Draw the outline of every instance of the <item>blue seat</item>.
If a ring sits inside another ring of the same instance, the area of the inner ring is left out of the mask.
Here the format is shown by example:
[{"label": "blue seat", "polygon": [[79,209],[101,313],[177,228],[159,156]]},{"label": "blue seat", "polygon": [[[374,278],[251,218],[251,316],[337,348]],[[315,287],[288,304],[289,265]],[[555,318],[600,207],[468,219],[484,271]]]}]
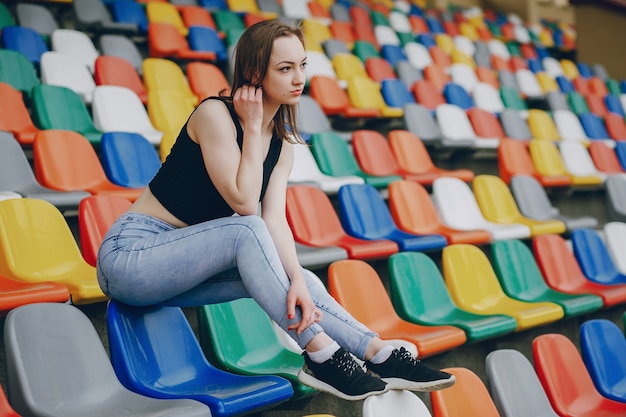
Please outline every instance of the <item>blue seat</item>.
[{"label": "blue seat", "polygon": [[579,75],[586,79],[592,78],[593,74],[589,66],[585,62],[577,61],[576,64],[577,67],[579,72]]},{"label": "blue seat", "polygon": [[443,94],[447,102],[447,103],[456,105],[460,107],[464,110],[468,110],[474,107],[475,105],[473,98],[469,94],[463,87],[453,82],[448,82],[444,87]]},{"label": "blue seat", "polygon": [[228,55],[226,46],[215,29],[204,26],[190,26],[187,37],[190,48],[197,51],[210,51],[215,52],[218,61],[223,62],[227,61]]},{"label": "blue seat", "polygon": [[135,188],[143,187],[147,186],[162,164],[158,153],[154,146],[143,136],[137,133],[125,132],[107,132],[102,135],[100,152],[103,168],[110,181],[118,185]]},{"label": "blue seat", "polygon": [[619,402],[626,402],[626,339],[621,329],[613,322],[607,319],[591,319],[584,322],[580,327],[580,334],[581,352],[584,362],[597,389],[603,396]]},{"label": "blue seat", "polygon": [[385,101],[388,106],[402,108],[407,104],[416,103],[414,96],[404,82],[399,79],[384,79],[381,83],[381,93]]},{"label": "blue seat", "polygon": [[226,0],[198,0],[198,5],[202,6],[210,11],[221,10],[228,10],[229,8]]},{"label": "blue seat", "polygon": [[527,60],[528,69],[529,68],[533,73],[537,73],[545,71],[542,63],[540,59],[536,58],[531,58]]},{"label": "blue seat", "polygon": [[423,45],[428,49],[433,46],[437,46],[437,44],[435,40],[432,35],[433,34],[425,33],[421,33],[417,35],[417,42],[421,43]]},{"label": "blue seat", "polygon": [[213,416],[232,416],[254,413],[274,407],[290,398],[293,394],[292,386],[286,379],[276,376],[243,376],[220,370],[209,363],[182,309],[175,307],[133,307],[111,300],[107,306],[106,319],[111,359],[116,373],[122,384],[131,390],[150,397],[168,399],[182,398],[193,399],[208,405]]},{"label": "blue seat", "polygon": [[111,9],[113,18],[116,22],[136,24],[138,29],[142,33],[147,33],[148,27],[148,20],[144,5],[142,3],[131,0],[114,0],[109,5]]},{"label": "blue seat", "polygon": [[535,49],[538,57],[541,61],[544,58],[551,56],[549,51],[545,47],[541,46],[535,45]]},{"label": "blue seat", "polygon": [[571,238],[574,254],[584,274],[589,280],[603,284],[626,284],[626,276],[618,271],[603,240],[595,230],[587,228],[583,228],[572,231]]},{"label": "blue seat", "polygon": [[441,22],[437,17],[430,15],[426,15],[425,18],[427,24],[430,32],[436,34],[440,34],[445,33],[445,31]]},{"label": "blue seat", "polygon": [[339,212],[343,227],[351,235],[363,239],[373,240],[378,239],[388,239],[397,243],[401,251],[423,251],[440,249],[448,245],[445,237],[437,234],[417,235],[402,231],[394,222],[388,207],[380,193],[374,186],[367,184],[348,184],[341,187],[338,192]]},{"label": "blue seat", "polygon": [[615,113],[622,117],[622,118],[626,117],[625,109],[623,108],[619,97],[612,94],[607,94],[604,98],[605,104],[609,112]]},{"label": "blue seat", "polygon": [[389,62],[394,69],[398,61],[404,61],[408,60],[408,58],[404,51],[403,47],[400,45],[395,45],[385,44],[381,46],[381,56]]},{"label": "blue seat", "polygon": [[589,139],[596,139],[601,140],[610,138],[603,121],[601,117],[597,115],[590,112],[579,114],[580,121],[586,134]]},{"label": "blue seat", "polygon": [[561,75],[556,77],[556,81],[558,86],[559,86],[560,91],[566,94],[568,94],[574,91],[575,91],[575,89],[572,82],[566,77]]},{"label": "blue seat", "polygon": [[621,91],[624,94],[626,94],[626,79],[622,80],[619,83]]},{"label": "blue seat", "polygon": [[19,52],[37,67],[40,65],[40,60],[42,53],[50,51],[42,35],[33,29],[28,27],[16,26],[5,26],[2,30],[2,38],[5,48]]},{"label": "blue seat", "polygon": [[619,162],[622,167],[626,170],[626,142],[622,141],[616,141],[614,151],[617,156]]}]

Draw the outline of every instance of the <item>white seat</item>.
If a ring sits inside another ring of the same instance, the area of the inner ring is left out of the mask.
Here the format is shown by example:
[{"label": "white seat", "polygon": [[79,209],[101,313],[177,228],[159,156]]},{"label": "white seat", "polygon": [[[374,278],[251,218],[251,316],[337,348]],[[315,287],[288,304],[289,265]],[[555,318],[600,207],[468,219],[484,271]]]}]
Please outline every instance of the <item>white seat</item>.
[{"label": "white seat", "polygon": [[283,2],[282,7],[284,16],[288,18],[295,19],[306,19],[311,18],[310,11],[308,7],[308,0],[291,0],[289,1]]},{"label": "white seat", "polygon": [[428,408],[420,398],[414,393],[404,390],[392,390],[380,395],[370,396],[363,401],[362,412],[362,417],[381,417],[385,416],[402,417],[432,417]]},{"label": "white seat", "polygon": [[564,76],[563,70],[560,61],[553,57],[544,57],[542,60],[542,64],[546,73],[548,73],[551,77],[555,79],[559,76]]},{"label": "white seat", "polygon": [[422,70],[427,67],[433,64],[432,58],[427,48],[423,44],[416,42],[407,42],[403,48],[406,55],[410,63],[417,69]]},{"label": "white seat", "polygon": [[92,74],[87,66],[72,55],[51,51],[42,53],[40,64],[41,80],[43,84],[53,85],[65,87],[77,93],[83,100],[87,104],[91,104],[93,100],[93,95],[96,85]]},{"label": "white seat", "polygon": [[469,185],[460,179],[449,177],[442,177],[435,180],[432,187],[432,198],[436,208],[442,220],[447,226],[461,230],[469,230],[482,229],[486,230],[490,233],[492,240],[519,239],[529,238],[530,234],[530,228],[521,224],[509,224],[507,225],[499,224],[486,220],[479,207],[472,190]]},{"label": "white seat", "polygon": [[559,141],[558,145],[566,170],[572,175],[581,177],[592,176],[601,177],[603,182],[606,178],[606,174],[598,171],[586,147],[581,142],[569,141]]},{"label": "white seat", "polygon": [[401,33],[412,33],[412,28],[410,22],[408,18],[408,13],[404,13],[398,10],[392,10],[389,14],[388,18],[391,26],[396,32]]},{"label": "white seat", "polygon": [[70,55],[72,55],[87,66],[92,74],[94,73],[95,61],[100,54],[90,37],[85,33],[78,30],[61,28],[54,31],[51,36],[51,42],[52,50]]},{"label": "white seat", "polygon": [[562,140],[569,141],[588,142],[589,140],[579,119],[571,110],[555,110],[552,115],[559,134]]},{"label": "white seat", "polygon": [[511,59],[510,53],[505,44],[501,40],[497,39],[492,39],[487,42],[487,46],[489,51],[491,55],[499,56],[507,61]]},{"label": "white seat", "polygon": [[435,115],[442,132],[442,143],[446,146],[453,146],[466,145],[470,142],[472,147],[475,146],[477,138],[472,126],[464,110],[459,106],[451,104],[440,104],[435,111]]},{"label": "white seat", "polygon": [[474,89],[473,96],[476,107],[480,108],[489,112],[499,114],[505,110],[505,107],[501,98],[500,92],[490,84],[479,81]]},{"label": "white seat", "polygon": [[137,133],[143,136],[151,143],[155,145],[160,145],[163,132],[155,128],[144,106],[136,93],[126,87],[109,85],[96,86],[92,108],[93,117],[96,128],[103,132],[110,132],[119,131]]},{"label": "white seat", "polygon": [[468,94],[472,95],[475,88],[479,81],[475,71],[473,68],[466,64],[460,63],[453,63],[449,68],[449,74],[453,82],[460,85]]},{"label": "white seat", "polygon": [[619,221],[610,221],[603,226],[604,237],[610,256],[619,272],[626,275],[626,223]]},{"label": "white seat", "polygon": [[307,79],[309,82],[314,76],[319,75],[333,78],[336,79],[344,90],[348,83],[344,80],[338,80],[332,62],[325,53],[319,51],[309,50],[307,52],[307,65],[306,69]]},{"label": "white seat", "polygon": [[527,28],[525,26],[516,24],[514,27],[514,34],[516,41],[522,44],[526,44],[531,42],[531,38]]},{"label": "white seat", "polygon": [[475,43],[469,38],[465,36],[461,35],[457,35],[453,37],[454,45],[456,49],[462,52],[471,57],[473,57],[476,51]]},{"label": "white seat", "polygon": [[0,191],[0,201],[5,200],[17,198],[21,198],[23,197],[19,194],[15,192],[11,191]]},{"label": "white seat", "polygon": [[312,184],[318,187],[328,194],[336,194],[341,186],[347,184],[363,184],[364,180],[360,177],[356,176],[350,176],[336,177],[324,174],[320,170],[308,145],[294,145],[294,159],[293,168],[288,179],[290,183],[307,183]]},{"label": "white seat", "polygon": [[534,73],[527,69],[520,69],[515,72],[515,77],[521,93],[525,96],[531,98],[540,98],[545,96],[545,95]]},{"label": "white seat", "polygon": [[377,42],[381,45],[400,45],[401,43],[399,38],[397,34],[393,28],[389,26],[381,25],[374,25],[374,32]]},{"label": "white seat", "polygon": [[511,12],[506,15],[507,20],[511,23],[515,25],[523,25],[524,23],[523,19],[517,14]]},{"label": "white seat", "polygon": [[624,93],[620,95],[620,102],[622,107],[626,112],[626,93]]}]

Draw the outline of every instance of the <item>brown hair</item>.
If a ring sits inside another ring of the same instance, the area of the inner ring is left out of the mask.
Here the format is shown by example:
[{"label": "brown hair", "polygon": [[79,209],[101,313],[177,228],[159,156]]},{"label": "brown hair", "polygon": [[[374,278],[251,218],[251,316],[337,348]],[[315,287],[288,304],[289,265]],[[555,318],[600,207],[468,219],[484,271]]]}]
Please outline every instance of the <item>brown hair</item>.
[{"label": "brown hair", "polygon": [[[274,40],[280,37],[291,36],[296,36],[304,46],[304,40],[301,28],[275,19],[268,19],[254,24],[245,30],[237,42],[235,53],[235,59],[230,96],[232,100],[235,91],[246,84],[259,85],[267,73]],[[274,134],[293,143],[298,143],[302,142],[298,132],[297,123],[297,106],[283,104],[279,108],[273,120],[274,124]]]}]

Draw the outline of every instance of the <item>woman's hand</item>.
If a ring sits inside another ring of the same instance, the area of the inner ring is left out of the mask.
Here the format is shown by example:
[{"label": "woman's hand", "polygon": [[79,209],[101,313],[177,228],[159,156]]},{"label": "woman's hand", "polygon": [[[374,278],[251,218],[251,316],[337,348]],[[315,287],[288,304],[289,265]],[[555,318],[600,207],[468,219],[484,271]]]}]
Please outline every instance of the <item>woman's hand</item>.
[{"label": "woman's hand", "polygon": [[293,319],[295,316],[296,306],[300,306],[302,314],[302,319],[298,322],[291,324],[288,328],[288,330],[296,330],[297,333],[300,334],[313,323],[321,321],[322,317],[322,312],[318,309],[316,307],[312,300],[305,282],[303,278],[292,282],[287,295],[287,308],[288,318]]},{"label": "woman's hand", "polygon": [[260,86],[246,85],[237,89],[233,97],[233,102],[237,115],[241,118],[244,128],[252,126],[256,123],[260,129],[263,118],[263,99],[262,89]]}]

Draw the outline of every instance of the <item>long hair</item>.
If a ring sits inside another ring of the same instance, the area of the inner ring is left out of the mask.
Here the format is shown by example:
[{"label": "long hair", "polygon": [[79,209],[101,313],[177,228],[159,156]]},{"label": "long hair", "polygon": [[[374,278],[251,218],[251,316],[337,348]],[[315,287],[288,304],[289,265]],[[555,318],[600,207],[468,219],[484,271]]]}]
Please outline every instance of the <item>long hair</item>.
[{"label": "long hair", "polygon": [[[270,61],[274,40],[280,37],[296,36],[304,46],[303,34],[300,27],[291,25],[276,19],[270,19],[255,23],[245,30],[238,41],[235,50],[235,59],[232,83],[230,93],[231,101],[235,91],[246,84],[259,85],[266,75]],[[302,143],[297,126],[297,106],[281,104],[273,120],[274,124],[273,131],[275,135],[293,143]]]}]

